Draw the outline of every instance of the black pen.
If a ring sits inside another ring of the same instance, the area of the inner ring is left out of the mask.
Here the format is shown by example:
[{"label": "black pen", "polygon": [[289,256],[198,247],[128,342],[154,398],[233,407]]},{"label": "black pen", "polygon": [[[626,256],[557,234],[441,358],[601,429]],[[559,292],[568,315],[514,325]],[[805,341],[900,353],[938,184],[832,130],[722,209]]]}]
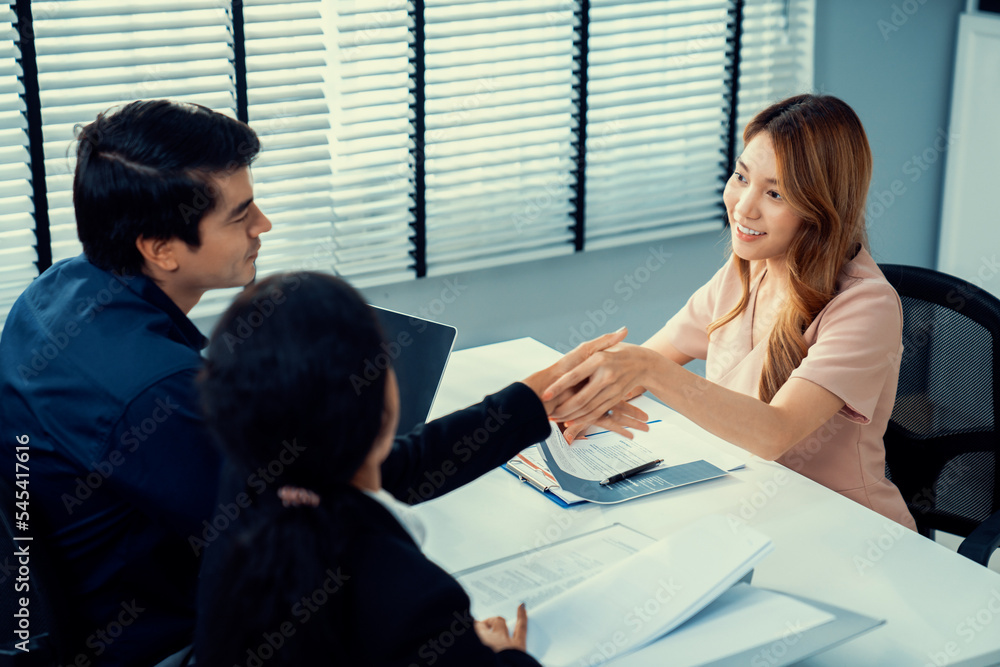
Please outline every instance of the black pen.
[{"label": "black pen", "polygon": [[610,485],[651,469],[663,462],[663,459],[658,459],[617,474],[613,475],[599,483],[602,485]]}]

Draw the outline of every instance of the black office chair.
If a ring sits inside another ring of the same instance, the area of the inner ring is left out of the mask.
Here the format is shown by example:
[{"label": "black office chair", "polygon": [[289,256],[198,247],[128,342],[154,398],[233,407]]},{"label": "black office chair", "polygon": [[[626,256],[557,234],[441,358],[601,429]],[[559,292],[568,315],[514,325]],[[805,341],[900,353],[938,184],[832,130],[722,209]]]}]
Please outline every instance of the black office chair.
[{"label": "black office chair", "polygon": [[[44,530],[35,512],[31,512],[30,499],[28,507],[28,532],[15,530],[17,505],[16,487],[0,476],[0,591],[0,667],[45,667],[66,663],[59,641],[64,626],[52,602],[57,588],[42,536]],[[28,599],[29,628],[30,638],[19,648],[20,638],[15,634],[20,620],[14,616],[22,610],[18,600],[24,597]],[[18,552],[25,545],[28,551],[26,568],[27,576],[23,573]],[[33,537],[30,541],[12,539],[26,535]]]},{"label": "black office chair", "polygon": [[900,295],[903,311],[903,351],[896,401],[885,436],[886,476],[899,488],[922,534],[933,538],[935,529],[965,537],[958,552],[985,566],[1000,543],[1000,347],[1000,300],[967,281],[929,269],[899,265],[881,265],[882,272]]}]

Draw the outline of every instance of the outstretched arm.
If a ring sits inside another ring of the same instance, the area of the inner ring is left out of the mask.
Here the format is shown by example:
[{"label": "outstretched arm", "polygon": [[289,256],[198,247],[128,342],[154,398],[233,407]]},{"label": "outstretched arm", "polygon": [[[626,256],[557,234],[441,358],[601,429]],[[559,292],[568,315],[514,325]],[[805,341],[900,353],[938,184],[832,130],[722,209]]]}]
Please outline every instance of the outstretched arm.
[{"label": "outstretched arm", "polygon": [[559,404],[551,416],[567,423],[567,440],[573,437],[637,386],[644,387],[668,405],[710,432],[765,459],[776,459],[838,412],[845,405],[842,399],[816,384],[800,378],[791,378],[780,389],[768,405],[755,397],[724,388],[682,368],[676,361],[648,347],[621,343],[593,355],[546,390],[542,397],[559,396],[566,388],[586,383],[577,394]]},{"label": "outstretched arm", "polygon": [[[382,486],[398,498],[412,504],[442,495],[471,481],[502,464],[523,449],[546,438],[551,433],[547,413],[557,405],[555,400],[544,402],[539,398],[545,388],[600,350],[618,342],[625,336],[624,331],[606,335],[583,344],[552,365],[470,407],[432,421],[396,438],[391,452],[381,467]],[[614,415],[596,420],[610,430],[628,434],[627,428],[648,430],[646,413],[632,406],[622,406]],[[556,394],[558,399],[567,400],[575,390],[571,387]]]}]

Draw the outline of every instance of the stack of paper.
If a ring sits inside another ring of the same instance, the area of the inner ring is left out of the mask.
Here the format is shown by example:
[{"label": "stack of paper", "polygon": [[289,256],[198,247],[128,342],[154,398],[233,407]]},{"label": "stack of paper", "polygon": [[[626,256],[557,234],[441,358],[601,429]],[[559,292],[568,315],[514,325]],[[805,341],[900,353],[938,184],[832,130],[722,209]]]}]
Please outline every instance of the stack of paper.
[{"label": "stack of paper", "polygon": [[548,667],[599,663],[612,646],[614,655],[622,655],[642,647],[671,631],[715,600],[744,576],[773,548],[770,540],[750,528],[732,523],[724,517],[715,515],[706,517],[610,566],[529,611],[528,652]]},{"label": "stack of paper", "polygon": [[477,620],[493,616],[510,616],[511,611],[521,602],[525,602],[529,610],[583,581],[588,577],[654,543],[655,539],[617,523],[588,533],[494,561],[454,574],[471,598],[471,613]]},{"label": "stack of paper", "polygon": [[732,667],[761,664],[776,667],[793,664],[881,625],[885,622],[825,603],[738,583],[726,588],[770,551],[770,543],[758,533],[717,516],[703,519],[659,542],[621,524],[613,524],[539,548],[493,561],[455,574],[472,599],[472,615],[479,619],[500,615],[511,619],[518,602],[526,602],[529,618],[528,649],[548,667],[564,665],[597,665],[623,657],[631,667],[692,666]]}]

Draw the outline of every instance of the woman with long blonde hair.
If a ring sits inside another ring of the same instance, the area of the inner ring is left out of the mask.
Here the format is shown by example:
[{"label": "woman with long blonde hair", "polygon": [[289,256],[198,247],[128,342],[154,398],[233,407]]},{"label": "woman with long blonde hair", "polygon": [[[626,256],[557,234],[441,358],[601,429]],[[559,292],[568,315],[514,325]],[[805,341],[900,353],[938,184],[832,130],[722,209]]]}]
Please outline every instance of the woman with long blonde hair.
[{"label": "woman with long blonde hair", "polygon": [[[566,438],[571,440],[623,398],[647,390],[703,428],[763,458],[775,460],[910,528],[916,527],[897,488],[885,478],[883,435],[894,404],[902,346],[902,314],[899,298],[869,254],[865,229],[865,202],[872,171],[871,151],[860,119],[846,103],[832,96],[800,95],[776,103],[757,114],[744,129],[744,148],[723,194],[730,226],[732,257],[659,332],[641,346],[622,343],[597,354],[552,385],[546,395],[555,395],[586,380],[584,389],[555,409],[552,417],[566,423]],[[681,367],[694,358],[706,359],[705,379]]]}]

